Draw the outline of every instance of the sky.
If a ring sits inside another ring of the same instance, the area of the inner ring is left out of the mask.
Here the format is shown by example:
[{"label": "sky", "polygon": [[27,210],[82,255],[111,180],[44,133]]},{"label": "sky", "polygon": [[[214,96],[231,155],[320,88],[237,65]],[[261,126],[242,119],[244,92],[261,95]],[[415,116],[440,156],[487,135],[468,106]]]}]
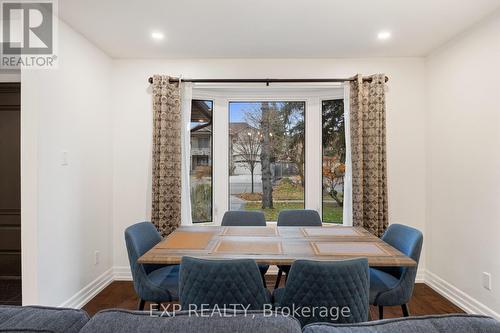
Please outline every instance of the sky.
[{"label": "sky", "polygon": [[[233,123],[241,122],[245,122],[245,111],[249,110],[251,111],[256,110],[260,110],[260,102],[230,102],[229,104],[230,122]],[[200,125],[197,123],[191,123],[191,128]],[[209,107],[212,107],[211,101],[210,104],[208,102]]]},{"label": "sky", "polygon": [[231,123],[238,122],[245,122],[245,112],[243,111],[250,110],[259,109],[260,107],[260,102],[230,102],[229,105],[230,121]]}]

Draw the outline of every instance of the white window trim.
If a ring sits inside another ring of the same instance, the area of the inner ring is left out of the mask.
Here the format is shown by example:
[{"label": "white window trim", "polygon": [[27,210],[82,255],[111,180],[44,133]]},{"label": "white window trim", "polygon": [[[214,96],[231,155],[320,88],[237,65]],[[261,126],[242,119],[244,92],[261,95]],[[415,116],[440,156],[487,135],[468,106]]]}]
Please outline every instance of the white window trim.
[{"label": "white window trim", "polygon": [[[213,101],[213,131],[212,138],[213,152],[212,163],[213,177],[212,181],[213,187],[213,222],[204,224],[220,225],[224,212],[229,210],[229,146],[228,141],[229,131],[229,102],[246,101],[305,101],[305,114],[306,130],[305,147],[306,160],[305,171],[305,208],[316,210],[322,216],[322,116],[321,102],[325,100],[338,99],[344,99],[345,111],[347,115],[346,122],[346,145],[350,142],[348,135],[348,91],[343,84],[327,85],[284,85],[268,87],[261,87],[249,85],[193,85],[193,99],[209,100]],[[352,225],[352,212],[346,220],[346,212],[352,209],[344,203],[344,225]],[[346,160],[350,161],[350,147],[348,147]],[[349,164],[346,170],[350,170]]]},{"label": "white window trim", "polygon": [[353,226],[352,216],[353,218],[352,209],[352,167],[351,144],[350,117],[350,87],[349,83],[344,83],[344,120],[345,132],[346,154],[346,170],[344,176],[344,187],[343,210],[343,225],[348,226]]}]

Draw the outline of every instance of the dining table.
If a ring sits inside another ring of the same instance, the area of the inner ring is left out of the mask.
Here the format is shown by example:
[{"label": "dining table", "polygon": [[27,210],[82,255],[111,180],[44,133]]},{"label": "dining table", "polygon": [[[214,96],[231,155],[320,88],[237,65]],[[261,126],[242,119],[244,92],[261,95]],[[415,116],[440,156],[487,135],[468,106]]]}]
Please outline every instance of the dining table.
[{"label": "dining table", "polygon": [[406,267],[417,266],[415,261],[361,227],[356,227],[333,225],[327,225],[311,227],[279,227],[275,225],[246,227],[242,226],[194,226],[181,226],[170,234],[139,258],[138,262],[142,264],[180,264],[183,256],[210,259],[254,259],[258,264],[281,265],[291,265],[295,260],[302,259],[326,261],[340,260],[363,257],[368,259],[370,267]]}]

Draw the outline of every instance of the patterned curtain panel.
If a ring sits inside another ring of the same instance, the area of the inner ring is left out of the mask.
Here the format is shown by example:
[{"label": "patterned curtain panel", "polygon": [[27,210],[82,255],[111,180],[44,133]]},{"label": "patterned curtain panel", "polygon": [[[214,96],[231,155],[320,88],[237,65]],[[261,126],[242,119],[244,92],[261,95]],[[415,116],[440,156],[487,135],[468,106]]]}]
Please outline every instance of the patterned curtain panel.
[{"label": "patterned curtain panel", "polygon": [[152,189],[152,221],[162,235],[166,236],[176,229],[181,223],[181,118],[179,82],[169,83],[169,76],[154,75],[153,80],[153,134]]},{"label": "patterned curtain panel", "polygon": [[385,74],[372,75],[372,81],[364,81],[361,75],[357,75],[357,80],[351,83],[350,92],[351,151],[352,161],[352,195],[353,225],[363,227],[376,236],[381,236],[387,227],[388,223],[387,183],[386,164],[385,90]]}]

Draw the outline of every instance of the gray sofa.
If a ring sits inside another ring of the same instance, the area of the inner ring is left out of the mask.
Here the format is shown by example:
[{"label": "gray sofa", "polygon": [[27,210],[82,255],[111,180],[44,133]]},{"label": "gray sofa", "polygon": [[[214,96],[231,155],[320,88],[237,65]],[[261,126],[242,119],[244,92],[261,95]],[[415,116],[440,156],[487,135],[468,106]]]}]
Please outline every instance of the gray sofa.
[{"label": "gray sofa", "polygon": [[62,308],[53,308],[37,306],[28,306],[24,307],[12,306],[0,306],[0,332],[39,332],[62,333],[78,333],[87,324],[90,319],[88,315],[85,311],[81,310]]},{"label": "gray sofa", "polygon": [[300,324],[296,319],[289,317],[266,317],[260,312],[248,312],[246,315],[242,313],[234,314],[226,314],[202,317],[201,315],[197,317],[193,315],[190,316],[185,312],[176,313],[175,316],[170,316],[160,313],[155,313],[156,317],[152,317],[149,312],[126,311],[114,309],[102,311],[95,315],[81,331],[81,333],[88,333],[101,332],[105,333],[124,332],[130,332],[151,333],[155,332],[174,333],[196,333],[200,332],[209,333],[221,333],[226,332],[231,333],[235,332],[242,333],[261,333],[268,332],[272,333],[293,332],[301,332],[301,328]]},{"label": "gray sofa", "polygon": [[357,324],[334,325],[329,323],[320,323],[307,325],[303,329],[303,333],[400,333],[436,333],[440,332],[463,333],[489,333],[500,332],[500,322],[485,316],[458,314],[450,315],[438,315],[380,320]]},{"label": "gray sofa", "polygon": [[500,332],[500,322],[486,316],[452,315],[400,318],[369,322],[358,324],[349,324],[337,325],[326,323],[310,324],[301,329],[300,323],[292,317],[278,316],[266,316],[261,312],[255,311],[245,314],[240,312],[211,316],[189,316],[187,312],[181,312],[174,315],[156,312],[153,316],[146,312],[129,311],[114,309],[102,311],[91,318],[82,310],[28,306],[29,307],[0,306],[0,332],[18,333],[22,332],[69,333],[125,333],[129,332],[150,333],[156,332],[169,333],[193,333],[197,332],[216,333],[232,332],[243,333],[285,332],[296,333],[351,333],[366,332],[389,333],[439,333],[443,332],[460,333],[487,333]]}]

